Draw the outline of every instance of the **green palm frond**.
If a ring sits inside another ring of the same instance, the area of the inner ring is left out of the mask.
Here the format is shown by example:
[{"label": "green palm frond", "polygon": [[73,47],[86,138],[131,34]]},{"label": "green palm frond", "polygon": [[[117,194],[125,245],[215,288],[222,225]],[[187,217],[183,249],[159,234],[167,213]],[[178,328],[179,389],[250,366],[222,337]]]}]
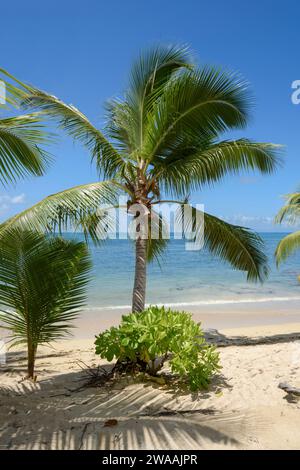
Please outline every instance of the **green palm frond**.
[{"label": "green palm frond", "polygon": [[284,237],[278,244],[275,253],[276,260],[277,266],[283,262],[284,261],[297,250],[300,249],[300,231],[296,231],[296,232],[290,234]]},{"label": "green palm frond", "polygon": [[29,174],[39,176],[43,174],[51,160],[50,154],[44,150],[40,145],[45,144],[49,144],[51,140],[50,135],[46,136],[41,123],[41,117],[40,113],[34,113],[25,115],[0,119],[0,179],[2,183],[14,182],[18,178],[23,177]]},{"label": "green palm frond", "polygon": [[[43,174],[49,163],[51,161],[50,154],[43,149],[43,146],[49,144],[53,141],[53,135],[44,130],[43,116],[40,112],[10,117],[0,119],[0,180],[3,185],[14,181],[19,178],[29,175],[39,176]],[[11,106],[14,111],[18,108],[21,100],[24,99],[28,92],[23,84],[14,77],[4,70],[0,68],[0,79],[4,80],[6,91],[6,103]],[[7,80],[7,78],[12,79],[14,84]],[[4,109],[9,107],[4,105]]]},{"label": "green palm frond", "polygon": [[105,205],[105,207],[99,207],[95,210],[91,210],[83,211],[81,215],[76,218],[75,226],[75,230],[78,229],[82,230],[86,241],[88,244],[91,240],[95,245],[100,245],[102,241],[106,240],[110,234],[117,235],[116,231],[117,225],[117,211],[123,208],[119,205],[117,205],[115,200],[115,205],[110,205],[112,206]]},{"label": "green palm frond", "polygon": [[133,139],[136,149],[142,149],[146,126],[149,114],[153,109],[157,101],[163,92],[166,86],[174,74],[182,69],[191,68],[192,63],[189,51],[186,46],[181,47],[177,46],[166,47],[160,46],[143,52],[133,66],[130,75],[130,81],[129,88],[126,94],[125,98],[129,111],[130,119],[134,133]]},{"label": "green palm frond", "polygon": [[160,45],[142,53],[133,65],[130,74],[130,79],[129,90],[126,95],[130,103],[136,102],[141,109],[150,95],[156,90],[166,85],[174,73],[182,69],[192,69],[193,65],[190,52],[188,46],[172,46],[166,47]]},{"label": "green palm frond", "polygon": [[147,262],[157,261],[159,263],[167,247],[169,239],[169,229],[168,225],[166,221],[162,215],[158,213],[152,208],[148,220],[149,223],[148,228],[147,256]]},{"label": "green palm frond", "polygon": [[275,219],[275,223],[282,223],[284,219],[285,220],[290,224],[294,224],[300,221],[300,193],[299,192],[291,194],[290,194],[286,196],[287,201],[285,205],[281,208],[277,215]]},{"label": "green palm frond", "polygon": [[[201,237],[203,237],[204,246],[214,255],[218,256],[222,260],[229,262],[233,268],[239,270],[247,272],[247,279],[250,281],[264,281],[268,273],[267,258],[263,251],[264,247],[262,239],[255,233],[246,228],[230,224],[220,219],[205,212],[200,214],[198,210],[193,207],[191,213],[183,213],[183,205],[178,212],[178,220],[182,221],[183,215],[190,218],[184,221],[185,227],[191,232],[195,232],[195,241],[201,242]],[[197,224],[197,211],[199,216],[203,215],[204,227]]]},{"label": "green palm frond", "polygon": [[5,84],[5,97],[6,105],[9,105],[15,108],[18,108],[22,99],[24,99],[30,88],[25,84],[9,73],[9,72],[2,68],[0,68],[0,77],[1,81]]},{"label": "green palm frond", "polygon": [[50,231],[58,229],[60,231],[74,225],[78,227],[78,220],[88,213],[92,210],[97,210],[101,204],[112,206],[116,206],[118,201],[119,189],[113,185],[111,181],[104,181],[77,186],[60,192],[47,197],[30,208],[25,210],[17,215],[12,217],[0,225],[0,238],[4,237],[17,228],[21,230],[35,230],[42,233],[45,229]]},{"label": "green palm frond", "polygon": [[[285,221],[290,224],[297,224],[300,220],[300,193],[298,192],[286,196],[286,203],[280,210],[277,215],[275,219],[275,223],[281,223]],[[298,249],[300,248],[300,231],[295,232],[290,234],[283,238],[279,243],[276,249],[275,254],[277,266],[284,261]]]},{"label": "green palm frond", "polygon": [[250,281],[258,281],[263,282],[268,274],[267,257],[264,253],[265,248],[263,241],[259,235],[246,228],[227,223],[211,215],[205,213],[204,219],[205,225],[205,242],[210,251],[214,254],[227,261],[236,269],[247,272],[247,279]]},{"label": "green palm frond", "polygon": [[15,230],[0,246],[0,303],[2,307],[0,318],[2,325],[10,331],[13,344],[26,343],[30,342],[34,346],[56,340],[66,335],[72,326],[71,321],[75,319],[86,300],[85,288],[89,279],[91,261],[85,244],[47,236],[29,231],[23,231]]},{"label": "green palm frond", "polygon": [[135,157],[136,141],[136,129],[135,131],[136,122],[134,121],[130,107],[127,103],[116,99],[112,99],[106,103],[106,126],[105,128],[106,132],[110,137],[118,150],[124,157],[127,162],[130,157],[136,164]]},{"label": "green palm frond", "polygon": [[122,157],[104,135],[101,131],[94,127],[85,115],[72,105],[67,104],[55,97],[33,87],[30,94],[23,99],[23,106],[33,108],[37,108],[41,110],[50,118],[57,120],[60,128],[67,132],[71,136],[82,143],[87,147],[91,154],[92,159],[96,161],[97,168],[104,176],[110,178],[119,170],[123,167],[124,163]]},{"label": "green palm frond", "polygon": [[167,157],[156,161],[155,167],[152,174],[156,175],[163,189],[168,193],[185,194],[188,192],[201,188],[206,184],[210,184],[218,181],[229,173],[237,174],[242,171],[253,170],[257,170],[263,173],[271,173],[277,168],[281,161],[280,156],[280,146],[272,144],[253,142],[246,139],[242,139],[234,141],[223,141],[214,144],[210,142],[203,142],[198,139],[198,143],[195,138],[191,143],[187,142],[182,144],[179,148]]},{"label": "green palm frond", "polygon": [[144,153],[150,161],[154,159],[168,156],[177,145],[178,140],[194,135],[212,139],[228,129],[243,127],[247,124],[250,101],[248,97],[246,84],[241,79],[230,73],[223,72],[207,67],[202,69],[184,73],[170,83],[155,107],[147,127],[147,136],[144,147]]}]

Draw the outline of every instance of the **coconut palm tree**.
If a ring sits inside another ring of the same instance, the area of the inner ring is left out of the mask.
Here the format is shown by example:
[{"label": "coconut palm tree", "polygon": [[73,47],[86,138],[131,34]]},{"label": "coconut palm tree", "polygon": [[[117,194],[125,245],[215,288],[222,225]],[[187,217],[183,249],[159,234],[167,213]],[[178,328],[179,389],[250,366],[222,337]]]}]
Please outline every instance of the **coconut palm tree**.
[{"label": "coconut palm tree", "polygon": [[[15,226],[24,227],[31,226],[40,230],[61,222],[82,225],[85,232],[97,239],[97,230],[102,227],[103,219],[96,210],[101,202],[114,206],[120,194],[126,195],[128,212],[135,204],[141,204],[147,208],[147,218],[156,220],[157,224],[164,223],[155,211],[156,204],[174,202],[178,204],[180,213],[184,204],[188,204],[188,195],[194,190],[202,189],[206,185],[212,185],[231,173],[235,174],[243,170],[257,170],[262,173],[271,173],[276,168],[278,161],[278,149],[276,145],[251,141],[247,139],[222,140],[222,134],[230,130],[244,128],[248,120],[251,101],[245,82],[234,74],[211,67],[198,68],[192,63],[188,49],[177,47],[157,47],[142,55],[133,66],[127,91],[122,98],[110,101],[107,106],[107,116],[105,128],[101,132],[79,110],[40,90],[31,88],[31,95],[24,101],[27,107],[41,110],[59,123],[59,127],[87,147],[103,181],[76,187],[48,197],[32,208],[7,221],[0,231],[0,235]],[[229,262],[236,269],[246,271],[248,280],[263,280],[267,273],[266,258],[262,251],[262,241],[259,236],[244,228],[227,223],[210,214],[204,213],[204,241],[207,248],[214,254]],[[146,265],[148,260],[161,253],[167,242],[163,239],[152,239],[150,230],[147,239],[137,235],[135,242],[136,258],[132,310],[138,312],[145,307],[146,279]],[[200,231],[200,227],[196,225],[197,210],[192,210],[188,223],[196,229],[195,238]]]},{"label": "coconut palm tree", "polygon": [[[276,217],[275,221],[278,223],[282,223],[283,219],[287,221],[291,224],[295,224],[300,222],[300,192],[288,195],[286,203],[279,212]],[[284,261],[300,247],[300,231],[297,231],[288,235],[281,240],[278,245],[275,253],[277,265]]]},{"label": "coconut palm tree", "polygon": [[68,241],[61,238],[52,237],[36,232],[15,230],[0,246],[0,319],[2,326],[10,331],[10,338],[13,345],[27,343],[28,358],[28,377],[33,379],[36,354],[38,345],[56,340],[67,335],[72,326],[70,322],[76,318],[79,309],[85,304],[85,287],[88,280],[91,263],[86,244],[82,242]]},{"label": "coconut palm tree", "polygon": [[[41,146],[50,140],[48,135],[43,131],[42,118],[41,113],[33,113],[22,115],[11,115],[12,112],[18,108],[20,101],[24,99],[26,95],[26,89],[22,87],[21,81],[17,83],[21,86],[16,86],[6,79],[13,77],[4,70],[0,68],[0,80],[3,85],[0,89],[0,103],[5,103],[0,105],[0,111],[7,111],[11,114],[7,117],[0,117],[0,182],[3,184],[14,183],[17,178],[23,177],[29,174],[39,176],[43,174],[49,160],[49,155]],[[1,96],[1,90],[5,90],[5,96]]]}]

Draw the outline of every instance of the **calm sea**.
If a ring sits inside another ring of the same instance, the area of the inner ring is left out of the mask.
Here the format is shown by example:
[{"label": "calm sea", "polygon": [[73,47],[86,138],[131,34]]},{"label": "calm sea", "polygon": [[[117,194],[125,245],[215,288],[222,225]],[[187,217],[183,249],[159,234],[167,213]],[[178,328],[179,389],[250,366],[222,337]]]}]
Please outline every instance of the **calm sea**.
[{"label": "calm sea", "polygon": [[[190,306],[247,302],[251,303],[258,302],[300,300],[300,284],[297,278],[300,273],[300,253],[290,258],[278,271],[274,262],[274,253],[277,243],[286,234],[280,233],[262,233],[271,269],[270,275],[267,281],[262,285],[247,282],[245,273],[233,270],[228,264],[211,255],[206,250],[196,251],[186,251],[184,241],[180,240],[170,240],[168,248],[160,262],[160,266],[155,262],[148,266],[147,303],[154,304],[168,304],[174,306]],[[93,260],[93,279],[89,285],[88,298],[88,308],[130,308],[134,271],[134,254],[132,241],[126,240],[108,240],[100,247],[90,246]],[[82,238],[82,234],[76,234],[78,238]]]}]

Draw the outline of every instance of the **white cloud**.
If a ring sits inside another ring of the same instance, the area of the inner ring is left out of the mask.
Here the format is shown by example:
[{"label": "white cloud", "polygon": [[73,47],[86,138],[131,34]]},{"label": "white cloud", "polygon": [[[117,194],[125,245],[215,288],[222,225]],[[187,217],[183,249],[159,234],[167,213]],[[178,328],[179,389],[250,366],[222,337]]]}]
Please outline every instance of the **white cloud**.
[{"label": "white cloud", "polygon": [[275,224],[274,219],[276,217],[268,216],[256,216],[250,215],[236,214],[229,216],[220,216],[221,219],[230,223],[237,225],[255,227],[268,228],[275,230],[280,228],[283,229],[287,229],[291,230],[299,225],[291,224],[287,221],[283,222],[281,225]]},{"label": "white cloud", "polygon": [[25,201],[25,194],[23,193],[20,194],[15,196],[1,195],[0,196],[0,214],[2,214],[6,212],[10,207],[14,205],[23,204]]},{"label": "white cloud", "polygon": [[264,216],[247,215],[239,214],[235,214],[233,215],[225,216],[221,216],[220,218],[229,222],[233,224],[245,224],[254,223],[269,224],[273,224],[274,217]]},{"label": "white cloud", "polygon": [[11,203],[14,204],[21,204],[25,202],[25,195],[23,192],[22,194],[15,196],[11,198]]},{"label": "white cloud", "polygon": [[224,217],[224,219],[232,223],[239,224],[256,223],[265,224],[269,224],[273,225],[274,221],[274,218],[269,216],[253,216],[247,215],[238,214],[227,217]]}]

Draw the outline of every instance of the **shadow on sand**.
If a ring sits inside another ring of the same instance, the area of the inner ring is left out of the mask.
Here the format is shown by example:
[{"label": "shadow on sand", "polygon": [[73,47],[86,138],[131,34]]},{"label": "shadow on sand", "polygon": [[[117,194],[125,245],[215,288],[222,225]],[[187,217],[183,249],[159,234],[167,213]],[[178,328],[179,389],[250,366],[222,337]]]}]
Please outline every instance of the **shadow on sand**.
[{"label": "shadow on sand", "polygon": [[218,347],[235,346],[246,346],[272,344],[290,342],[300,340],[300,332],[284,334],[280,334],[268,336],[258,336],[254,337],[240,336],[227,336],[221,333],[215,329],[209,329],[205,331],[204,335],[206,339],[209,343],[217,345]]},{"label": "shadow on sand", "polygon": [[[205,407],[205,399],[219,387],[225,383],[221,376],[217,377],[210,390],[196,395],[165,390],[156,384],[146,383],[132,383],[128,378],[109,386],[89,388],[79,386],[86,377],[85,371],[54,376],[36,383],[28,381],[19,382],[14,388],[0,387],[1,404],[0,409],[0,441],[3,448],[14,449],[176,449],[209,448],[211,443],[231,447],[238,447],[238,441],[229,435],[236,434],[237,427],[243,428],[244,424],[243,416],[230,413],[230,416]],[[104,425],[112,419],[115,426]]]},{"label": "shadow on sand", "polygon": [[[216,376],[209,390],[194,394],[175,387],[168,388],[149,382],[136,382],[131,378],[124,378],[119,381],[97,387],[82,386],[87,379],[87,371],[83,370],[65,374],[56,374],[49,378],[42,379],[36,383],[25,381],[15,382],[14,387],[0,387],[0,441],[2,448],[15,449],[206,449],[212,448],[244,448],[251,424],[257,418],[236,410],[211,409],[206,400],[226,387],[230,388],[222,374]],[[207,340],[220,346],[270,344],[281,342],[300,340],[300,333],[257,338],[241,337],[226,337],[215,330],[206,331]],[[25,364],[24,352],[9,352],[6,370],[13,374],[22,372]],[[51,354],[43,356],[47,361],[45,370],[52,370]],[[108,364],[102,367],[107,371],[111,370],[112,365]]]}]

